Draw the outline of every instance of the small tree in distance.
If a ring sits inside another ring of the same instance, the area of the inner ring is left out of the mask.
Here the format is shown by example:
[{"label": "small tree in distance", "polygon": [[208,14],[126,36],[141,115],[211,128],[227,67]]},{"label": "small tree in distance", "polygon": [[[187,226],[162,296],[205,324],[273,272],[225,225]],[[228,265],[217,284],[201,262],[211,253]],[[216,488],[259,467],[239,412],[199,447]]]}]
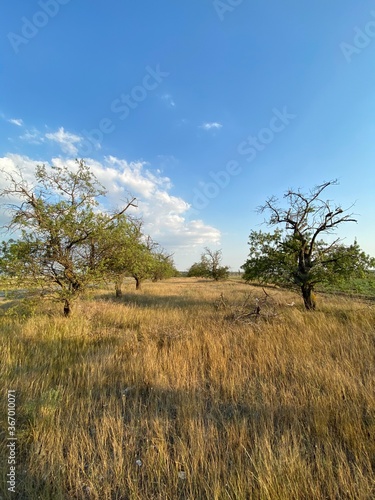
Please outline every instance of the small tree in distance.
[{"label": "small tree in distance", "polygon": [[205,252],[201,256],[201,261],[192,265],[188,271],[187,276],[190,277],[205,277],[214,279],[216,281],[227,279],[229,275],[229,266],[221,266],[222,256],[222,251],[218,250],[214,251],[206,247],[204,248]]},{"label": "small tree in distance", "polygon": [[327,243],[320,239],[323,234],[330,234],[342,223],[357,221],[351,213],[330,201],[324,200],[321,196],[324,190],[331,186],[336,185],[338,181],[330,181],[318,186],[306,194],[290,189],[284,195],[288,207],[280,207],[278,198],[270,197],[259,210],[260,213],[268,212],[270,216],[266,222],[270,225],[282,225],[284,229],[277,228],[273,233],[267,233],[252,231],[249,240],[250,251],[249,258],[243,266],[245,281],[258,280],[268,283],[296,286],[300,288],[306,310],[312,310],[316,307],[313,291],[318,283],[333,283],[351,276],[362,276],[374,265],[375,261],[360,250],[357,242],[347,248],[337,239],[332,243]]},{"label": "small tree in distance", "polygon": [[166,279],[178,276],[179,274],[176,268],[173,260],[172,255],[168,255],[164,250],[160,250],[153,253],[153,260],[154,260],[151,278],[153,282],[155,282]]}]

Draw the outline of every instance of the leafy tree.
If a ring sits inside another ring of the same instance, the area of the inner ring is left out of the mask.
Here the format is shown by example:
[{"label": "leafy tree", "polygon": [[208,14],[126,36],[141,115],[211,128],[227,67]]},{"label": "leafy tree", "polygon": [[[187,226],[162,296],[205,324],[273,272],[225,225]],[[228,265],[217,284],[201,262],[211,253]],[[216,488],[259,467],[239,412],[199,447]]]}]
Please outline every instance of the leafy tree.
[{"label": "leafy tree", "polygon": [[188,271],[187,276],[190,277],[205,277],[212,278],[216,281],[227,279],[229,275],[229,268],[226,266],[221,266],[222,254],[222,250],[213,251],[206,247],[204,252],[201,256],[201,261],[192,265]]},{"label": "leafy tree", "polygon": [[37,166],[35,172],[35,185],[27,182],[20,171],[11,173],[3,172],[9,185],[0,192],[2,196],[18,200],[16,203],[8,206],[11,214],[9,228],[20,232],[19,241],[12,241],[3,244],[1,261],[3,271],[14,276],[23,287],[34,288],[53,296],[64,304],[64,313],[67,317],[71,313],[71,302],[91,284],[102,279],[106,269],[105,260],[105,248],[99,246],[98,242],[109,229],[115,220],[122,217],[134,200],[127,204],[123,209],[112,214],[105,214],[97,210],[99,197],[106,193],[83,160],[77,161],[76,170],[72,171],[67,167],[57,167]]},{"label": "leafy tree", "polygon": [[154,259],[151,251],[149,247],[144,243],[138,242],[134,249],[133,259],[130,266],[130,272],[131,276],[135,279],[136,285],[136,290],[141,290],[143,281],[152,277],[152,274],[154,266]]},{"label": "leafy tree", "polygon": [[244,272],[243,278],[248,281],[254,281],[258,280],[264,283],[270,283],[287,285],[295,283],[293,277],[290,271],[294,264],[294,254],[287,251],[285,247],[289,242],[287,237],[284,242],[284,235],[282,230],[277,229],[272,233],[265,233],[261,231],[251,231],[249,238],[249,258],[242,268]]},{"label": "leafy tree", "polygon": [[347,222],[356,222],[352,215],[338,205],[323,199],[321,195],[326,188],[338,182],[330,181],[316,187],[306,195],[300,191],[288,190],[284,196],[287,202],[287,208],[280,208],[278,200],[273,196],[258,210],[262,213],[266,211],[270,213],[268,225],[285,225],[284,229],[277,228],[273,233],[267,233],[252,231],[249,240],[250,251],[249,258],[243,266],[245,280],[260,280],[268,283],[288,285],[299,287],[307,310],[315,309],[314,289],[318,283],[334,283],[352,276],[364,275],[370,267],[374,266],[375,261],[360,250],[357,242],[348,247],[343,245],[338,238],[332,243],[328,243],[319,238],[324,234],[329,234],[341,224]]},{"label": "leafy tree", "polygon": [[192,264],[187,273],[187,277],[208,277],[208,272],[205,264],[201,262],[197,262],[197,263]]},{"label": "leafy tree", "polygon": [[139,256],[138,248],[140,244],[140,226],[138,222],[132,220],[124,215],[112,221],[108,231],[102,234],[102,236],[98,241],[98,246],[106,256],[105,262],[106,274],[107,280],[114,281],[116,297],[122,297],[122,286],[124,278],[130,275],[131,271],[134,267],[134,263]]},{"label": "leafy tree", "polygon": [[135,251],[135,257],[130,268],[130,272],[136,281],[136,290],[141,289],[142,282],[146,279],[151,279],[156,281],[176,275],[177,271],[174,266],[172,258],[166,254],[164,250],[160,250],[160,246],[149,236],[145,237],[142,234]]},{"label": "leafy tree", "polygon": [[113,278],[115,281],[116,297],[122,296],[122,285],[123,281],[126,276],[132,276],[135,280],[136,286],[136,290],[140,290],[144,280],[151,278],[154,266],[154,262],[152,250],[156,245],[150,237],[145,237],[142,232],[142,221],[121,221],[113,228],[111,240],[105,238],[104,243],[105,246],[109,244],[111,248],[109,257],[106,264],[109,278]]},{"label": "leafy tree", "polygon": [[115,284],[116,296],[119,297],[122,295],[122,285],[123,281],[126,276],[131,276],[135,279],[136,285],[136,290],[141,289],[142,282],[146,279],[151,279],[155,281],[176,275],[176,270],[171,256],[166,254],[164,250],[159,249],[159,245],[152,240],[150,236],[146,237],[142,232],[142,222],[138,220],[131,220],[128,218],[119,218],[113,221],[109,235],[105,234],[100,246],[108,248],[108,256],[106,260],[107,273],[109,279],[114,280]]},{"label": "leafy tree", "polygon": [[175,266],[171,255],[166,254],[164,251],[153,252],[153,257],[154,261],[152,271],[152,275],[151,277],[154,282],[161,280],[170,278],[176,276],[179,274]]}]

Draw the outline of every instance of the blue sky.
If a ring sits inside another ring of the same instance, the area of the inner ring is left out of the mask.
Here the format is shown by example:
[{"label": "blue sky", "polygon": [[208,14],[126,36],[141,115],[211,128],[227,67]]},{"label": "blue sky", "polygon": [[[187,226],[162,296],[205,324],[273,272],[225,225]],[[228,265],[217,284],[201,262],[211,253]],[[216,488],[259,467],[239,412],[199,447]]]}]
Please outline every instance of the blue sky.
[{"label": "blue sky", "polygon": [[307,189],[335,177],[341,182],[326,195],[346,207],[354,203],[359,223],[346,225],[339,233],[350,244],[356,236],[361,246],[375,256],[374,218],[375,100],[375,1],[342,0],[309,2],[244,0],[127,1],[75,0],[21,0],[3,4],[0,25],[0,166],[8,169],[18,165],[31,170],[36,163],[71,163],[75,157],[84,157],[108,190],[110,205],[120,205],[129,193],[137,196],[147,231],[173,254],[179,269],[184,269],[197,259],[205,246],[223,249],[223,261],[235,270],[247,259],[247,238],[252,229],[266,229],[255,209],[273,194],[281,196],[288,187]]}]

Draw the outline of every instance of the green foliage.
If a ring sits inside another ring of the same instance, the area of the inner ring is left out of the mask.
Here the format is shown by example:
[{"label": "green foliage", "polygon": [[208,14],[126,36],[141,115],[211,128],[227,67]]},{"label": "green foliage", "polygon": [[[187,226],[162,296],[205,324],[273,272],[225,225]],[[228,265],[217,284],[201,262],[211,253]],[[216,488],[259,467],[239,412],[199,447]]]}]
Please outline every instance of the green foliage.
[{"label": "green foliage", "polygon": [[120,287],[124,277],[130,274],[134,262],[139,256],[138,252],[140,234],[139,226],[129,219],[124,214],[112,221],[110,225],[99,237],[97,241],[98,247],[98,251],[103,255],[103,259],[107,280],[113,280]]},{"label": "green foliage", "polygon": [[197,262],[192,265],[189,269],[187,273],[187,277],[210,277],[209,272],[204,262]]},{"label": "green foliage", "polygon": [[243,278],[247,281],[257,281],[263,283],[269,283],[287,286],[300,286],[306,279],[310,284],[341,285],[349,280],[360,279],[370,279],[371,274],[370,270],[375,267],[375,260],[362,251],[356,241],[350,247],[341,244],[331,245],[322,241],[317,242],[312,257],[312,266],[307,278],[298,271],[298,256],[300,251],[299,240],[290,235],[286,235],[278,228],[272,233],[265,233],[261,231],[252,231],[249,238],[249,245],[250,249],[248,261],[241,267],[244,271]]},{"label": "green foliage", "polygon": [[152,279],[153,281],[157,281],[175,276],[178,273],[175,267],[171,256],[166,255],[164,251],[159,250],[159,245],[155,243],[149,237],[145,239],[140,239],[135,247],[135,253],[129,268],[130,274],[136,279],[136,287],[140,288],[141,283],[146,279]]},{"label": "green foliage", "polygon": [[107,230],[99,240],[99,247],[105,256],[105,264],[108,279],[115,281],[116,293],[120,297],[122,283],[125,276],[132,276],[136,281],[136,285],[139,290],[142,282],[146,279],[150,279],[156,281],[170,277],[175,276],[177,272],[174,266],[171,256],[166,255],[164,251],[160,250],[157,244],[152,241],[150,237],[145,237],[141,230],[141,223],[138,221],[132,221],[123,215],[112,222],[108,232]]},{"label": "green foliage", "polygon": [[214,279],[215,281],[224,280],[229,277],[229,267],[225,266],[221,266],[222,255],[221,250],[213,251],[206,247],[204,252],[201,256],[201,261],[192,265],[189,269],[187,275],[189,277],[205,277]]},{"label": "green foliage", "polygon": [[171,256],[167,255],[163,252],[157,252],[153,254],[153,261],[152,278],[153,282],[178,276],[179,274],[174,264],[173,260]]},{"label": "green foliage", "polygon": [[[271,233],[265,233],[261,231],[251,231],[249,238],[249,248],[250,246],[249,258],[242,267],[244,271],[243,278],[247,281],[258,281],[262,283],[270,283],[287,285],[293,282],[293,277],[290,271],[295,252],[291,241],[284,241],[282,231],[278,229]],[[286,251],[289,246],[290,252]]]},{"label": "green foliage", "polygon": [[327,267],[333,275],[334,274],[338,282],[344,281],[348,278],[359,279],[365,279],[370,277],[372,271],[375,267],[375,259],[366,254],[360,247],[356,239],[353,244],[349,246],[339,245],[335,246],[327,255],[325,261]]},{"label": "green foliage", "polygon": [[135,278],[136,282],[137,288],[139,288],[142,281],[152,277],[153,270],[154,266],[154,259],[152,254],[150,250],[147,245],[139,241],[134,249],[134,256],[131,263],[129,271],[131,275]]}]

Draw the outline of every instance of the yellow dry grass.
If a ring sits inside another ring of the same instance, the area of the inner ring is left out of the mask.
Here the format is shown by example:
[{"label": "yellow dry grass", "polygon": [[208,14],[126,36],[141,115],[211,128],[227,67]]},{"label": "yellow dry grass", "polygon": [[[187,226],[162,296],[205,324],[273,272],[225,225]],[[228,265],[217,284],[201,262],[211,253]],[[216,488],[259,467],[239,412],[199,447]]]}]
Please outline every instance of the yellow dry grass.
[{"label": "yellow dry grass", "polygon": [[[228,310],[213,307],[222,292],[229,304],[240,304],[250,289],[255,296],[262,297],[263,291],[235,281],[220,283],[180,278],[161,283],[147,283],[139,294],[128,288],[123,298],[115,299],[111,290],[98,291],[77,303],[73,317],[65,320],[52,304],[25,316],[2,315],[0,344],[2,354],[1,375],[3,394],[1,407],[2,449],[6,450],[6,394],[8,389],[16,390],[17,467],[15,499],[140,499],[270,499],[373,499],[375,495],[375,305],[341,298],[319,298],[319,310],[313,313],[304,311],[297,295],[274,289],[268,290],[276,304],[277,316],[251,323],[234,322],[227,319]],[[8,469],[5,450],[2,465],[3,496],[7,499],[5,482]]]}]

